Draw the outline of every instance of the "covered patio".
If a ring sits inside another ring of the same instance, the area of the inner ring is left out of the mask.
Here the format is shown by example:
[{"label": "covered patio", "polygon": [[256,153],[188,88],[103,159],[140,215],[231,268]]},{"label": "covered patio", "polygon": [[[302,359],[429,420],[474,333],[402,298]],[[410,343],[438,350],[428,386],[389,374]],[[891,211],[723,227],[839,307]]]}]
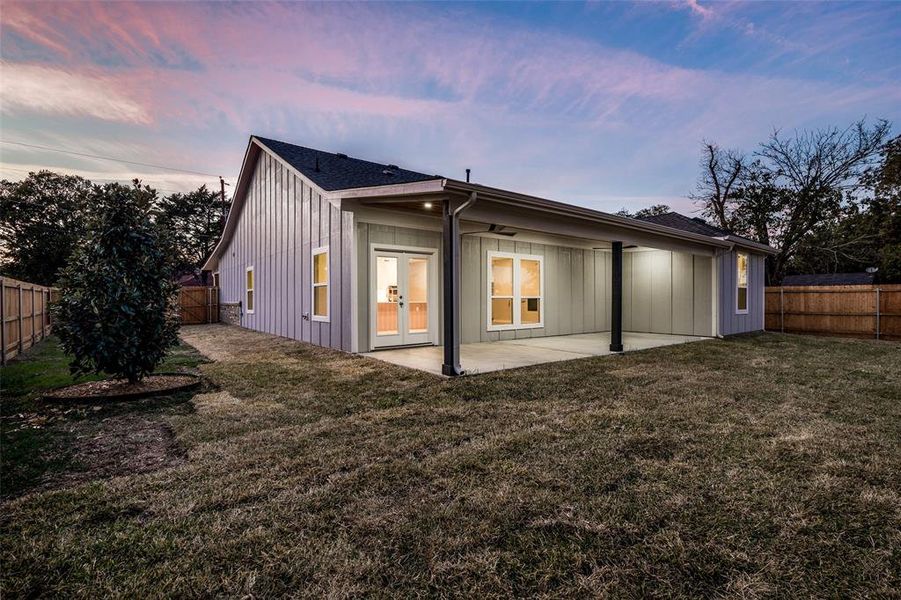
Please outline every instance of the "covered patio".
[{"label": "covered patio", "polygon": [[[465,374],[469,375],[541,364],[618,353],[610,350],[611,332],[592,333],[461,344],[460,349],[461,366]],[[443,348],[439,346],[422,346],[367,352],[365,356],[402,366],[442,375]],[[697,336],[623,332],[622,337],[624,352],[705,340],[712,338]]]}]

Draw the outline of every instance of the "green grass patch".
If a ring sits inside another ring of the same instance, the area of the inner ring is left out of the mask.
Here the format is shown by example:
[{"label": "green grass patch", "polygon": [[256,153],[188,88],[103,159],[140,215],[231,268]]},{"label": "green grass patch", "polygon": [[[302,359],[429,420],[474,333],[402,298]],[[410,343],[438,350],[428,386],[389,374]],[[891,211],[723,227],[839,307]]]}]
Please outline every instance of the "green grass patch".
[{"label": "green grass patch", "polygon": [[[0,448],[0,495],[7,496],[20,494],[40,483],[49,476],[77,467],[72,449],[73,438],[80,428],[70,426],[73,420],[106,418],[117,411],[131,412],[141,407],[146,407],[146,403],[132,406],[112,405],[98,413],[90,407],[74,409],[56,406],[44,406],[40,399],[43,392],[79,382],[103,379],[104,375],[87,375],[74,379],[69,370],[69,359],[63,352],[56,337],[50,336],[0,369]],[[181,344],[174,348],[158,370],[165,371],[196,368],[204,359],[190,346]],[[169,399],[161,398],[154,401],[154,406],[165,405]]]}]

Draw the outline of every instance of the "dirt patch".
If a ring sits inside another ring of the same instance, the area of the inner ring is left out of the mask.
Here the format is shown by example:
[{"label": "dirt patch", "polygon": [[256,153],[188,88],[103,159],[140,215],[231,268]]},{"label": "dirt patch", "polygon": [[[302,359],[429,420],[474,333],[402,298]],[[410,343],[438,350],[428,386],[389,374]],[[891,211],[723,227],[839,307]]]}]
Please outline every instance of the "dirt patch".
[{"label": "dirt patch", "polygon": [[62,400],[120,400],[145,397],[162,394],[168,394],[188,389],[199,384],[199,378],[191,375],[183,375],[155,374],[146,377],[139,382],[131,383],[125,380],[106,380],[86,382],[54,390],[43,396],[47,400],[55,401]]},{"label": "dirt patch", "polygon": [[149,472],[182,464],[186,459],[186,452],[176,439],[171,427],[163,421],[147,416],[125,414],[109,417],[97,422],[74,421],[60,428],[72,439],[71,453],[69,458],[70,468],[62,472],[48,474],[40,485],[31,491],[41,491],[68,487],[90,481]]}]

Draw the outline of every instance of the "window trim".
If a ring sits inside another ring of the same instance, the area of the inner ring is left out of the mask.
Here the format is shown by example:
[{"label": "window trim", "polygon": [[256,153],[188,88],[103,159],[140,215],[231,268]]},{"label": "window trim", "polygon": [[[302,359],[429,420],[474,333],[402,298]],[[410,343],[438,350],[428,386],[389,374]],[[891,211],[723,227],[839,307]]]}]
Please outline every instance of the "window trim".
[{"label": "window trim", "polygon": [[[330,304],[331,286],[331,279],[330,256],[329,246],[325,245],[312,250],[311,254],[310,273],[311,281],[310,296],[311,300],[310,309],[310,317],[312,321],[319,322],[330,322],[331,310]],[[317,256],[325,253],[327,267],[325,283],[315,283],[315,260]],[[315,314],[315,296],[316,288],[326,286],[326,315],[324,316]]]},{"label": "window trim", "polygon": [[[245,270],[245,276],[244,281],[245,285],[244,304],[244,312],[247,314],[254,314],[255,310],[256,298],[255,290],[256,286],[255,266],[248,266]],[[253,273],[253,286],[249,288],[247,286],[247,273],[249,272]],[[247,305],[248,295],[249,291],[253,293],[253,308],[248,308]]]},{"label": "window trim", "polygon": [[[538,255],[497,251],[487,251],[486,279],[487,309],[486,331],[503,331],[533,329],[544,328],[545,304],[545,273],[543,255]],[[513,323],[509,325],[498,325],[492,324],[492,295],[491,291],[492,277],[492,263],[494,258],[509,258],[513,260]],[[539,285],[539,322],[531,324],[522,324],[521,319],[521,260],[538,261],[540,270]]]},{"label": "window trim", "polygon": [[219,288],[220,278],[220,272],[215,270],[212,274],[213,280],[213,287],[215,288]]},{"label": "window trim", "polygon": [[[743,252],[736,252],[735,269],[735,314],[748,314],[749,310],[750,296],[750,255]],[[740,257],[744,256],[745,262],[745,303],[746,305],[744,309],[739,308],[739,294],[740,284],[739,272]]]}]

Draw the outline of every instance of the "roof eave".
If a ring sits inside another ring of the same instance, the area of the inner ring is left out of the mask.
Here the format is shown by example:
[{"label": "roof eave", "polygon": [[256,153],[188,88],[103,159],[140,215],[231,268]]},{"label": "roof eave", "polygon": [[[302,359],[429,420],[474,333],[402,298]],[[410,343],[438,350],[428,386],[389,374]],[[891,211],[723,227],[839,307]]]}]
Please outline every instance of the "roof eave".
[{"label": "roof eave", "polygon": [[731,246],[733,242],[714,237],[693,233],[670,227],[637,220],[543,198],[455,180],[447,179],[445,185],[446,190],[469,193],[475,191],[483,197],[498,201],[511,203],[561,215],[596,221],[605,224],[642,232],[656,234],[685,241],[698,242],[717,247],[724,248]]},{"label": "roof eave", "polygon": [[719,237],[718,239],[722,239],[736,246],[761,252],[772,255],[778,253],[778,249],[774,248],[771,246],[736,236],[730,235]]}]

